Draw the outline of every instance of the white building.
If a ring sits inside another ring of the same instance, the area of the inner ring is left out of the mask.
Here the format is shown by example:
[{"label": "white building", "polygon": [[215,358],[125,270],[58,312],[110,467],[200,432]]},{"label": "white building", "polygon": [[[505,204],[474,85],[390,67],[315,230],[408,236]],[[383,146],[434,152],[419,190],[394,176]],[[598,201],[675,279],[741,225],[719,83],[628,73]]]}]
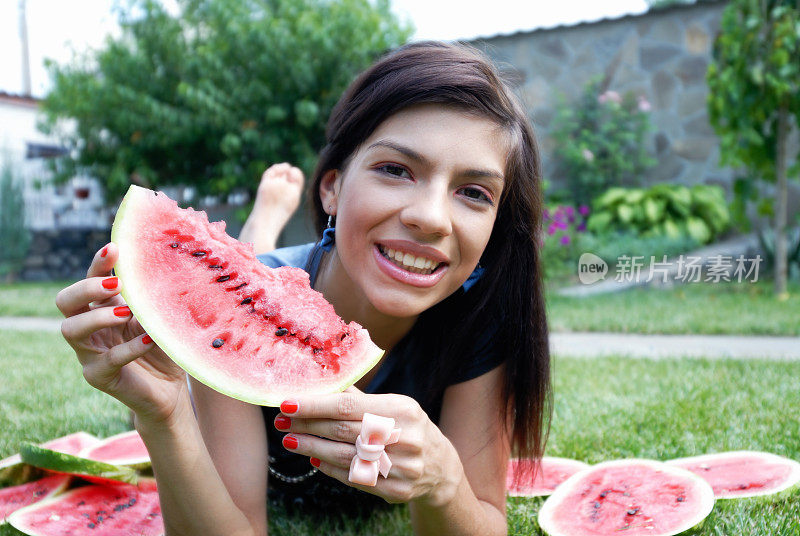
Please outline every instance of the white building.
[{"label": "white building", "polygon": [[48,160],[66,153],[59,141],[40,132],[36,126],[40,119],[39,99],[28,96],[15,95],[0,91],[0,165],[9,162],[15,175],[23,180],[23,189],[26,208],[26,225],[33,230],[42,230],[64,228],[108,228],[110,220],[108,210],[103,207],[102,188],[96,180],[86,177],[76,177],[64,184],[54,185]]}]

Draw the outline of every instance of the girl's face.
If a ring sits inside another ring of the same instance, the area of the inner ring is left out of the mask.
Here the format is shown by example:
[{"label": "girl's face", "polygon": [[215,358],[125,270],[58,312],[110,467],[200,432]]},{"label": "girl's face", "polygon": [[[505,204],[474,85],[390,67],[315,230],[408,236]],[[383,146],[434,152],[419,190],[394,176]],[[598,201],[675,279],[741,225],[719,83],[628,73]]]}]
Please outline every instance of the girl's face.
[{"label": "girl's face", "polygon": [[496,123],[444,106],[428,104],[410,107],[386,119],[355,152],[344,173],[327,173],[320,186],[323,205],[336,215],[336,262],[342,269],[336,279],[351,289],[351,299],[367,299],[379,313],[394,317],[413,317],[449,296],[461,286],[477,265],[490,237],[503,187],[506,155],[506,136]]}]

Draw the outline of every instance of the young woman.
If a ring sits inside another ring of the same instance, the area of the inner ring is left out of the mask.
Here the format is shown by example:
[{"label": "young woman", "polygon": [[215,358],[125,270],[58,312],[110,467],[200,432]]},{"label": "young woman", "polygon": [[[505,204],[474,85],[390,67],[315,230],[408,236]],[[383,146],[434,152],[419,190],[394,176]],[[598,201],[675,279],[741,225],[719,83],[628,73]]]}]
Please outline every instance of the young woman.
[{"label": "young woman", "polygon": [[[302,266],[310,272],[313,287],[323,293],[342,318],[362,324],[386,354],[376,367],[345,393],[286,400],[278,410],[253,406],[226,397],[192,381],[196,420],[183,374],[150,340],[120,300],[118,282],[108,277],[119,252],[112,243],[97,254],[85,279],[59,292],[57,304],[66,317],[61,329],[82,363],[87,382],[128,404],[152,457],[168,534],[266,535],[267,485],[289,499],[306,498],[311,508],[326,508],[332,495],[350,499],[342,489],[352,489],[357,502],[370,495],[385,503],[408,503],[416,534],[506,534],[505,478],[508,455],[539,456],[543,451],[550,396],[548,341],[537,244],[541,210],[539,156],[527,117],[488,61],[470,47],[418,42],[387,55],[356,79],[333,110],[310,192],[317,229],[328,227],[320,243],[279,250],[261,257],[266,264]],[[347,481],[364,412],[394,418],[401,432],[399,441],[385,448],[393,464],[388,476],[371,488]],[[268,250],[284,217],[265,216],[258,204],[243,233]],[[266,198],[278,191],[296,189],[297,173],[287,166],[269,171],[262,182]]]}]

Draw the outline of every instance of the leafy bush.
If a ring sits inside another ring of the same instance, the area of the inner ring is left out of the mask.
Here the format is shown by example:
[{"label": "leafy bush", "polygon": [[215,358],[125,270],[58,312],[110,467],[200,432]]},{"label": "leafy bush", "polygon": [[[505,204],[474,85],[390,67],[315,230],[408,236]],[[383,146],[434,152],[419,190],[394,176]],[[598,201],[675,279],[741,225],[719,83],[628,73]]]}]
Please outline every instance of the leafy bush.
[{"label": "leafy bush", "polygon": [[612,188],[593,201],[593,213],[587,224],[589,230],[602,234],[612,231],[630,231],[646,237],[653,236],[667,236],[674,239],[687,235],[700,243],[708,243],[726,229],[730,222],[730,216],[722,187],[710,185],[696,185],[688,187],[682,185],[658,184],[648,189],[634,188]]},{"label": "leafy bush", "polygon": [[26,257],[30,242],[30,236],[25,226],[25,208],[21,183],[15,178],[11,164],[7,160],[3,165],[0,174],[0,275],[10,279],[20,270]]},{"label": "leafy bush", "polygon": [[[661,262],[664,255],[668,258],[676,257],[681,254],[685,254],[697,248],[701,244],[689,235],[676,237],[664,236],[643,236],[630,232],[619,232],[603,235],[598,235],[588,232],[580,237],[578,257],[582,252],[589,252],[598,256],[608,263],[610,268],[614,267],[618,258],[624,255],[630,257],[643,257],[645,265],[649,265],[651,256],[655,258],[656,262]],[[574,262],[577,268],[577,257]]]},{"label": "leafy bush", "polygon": [[[800,226],[788,229],[786,234],[787,254],[787,271],[789,279],[800,280]],[[757,234],[761,248],[761,251],[764,255],[764,267],[765,271],[774,271],[775,263],[775,237],[774,230],[770,229],[761,229]]]},{"label": "leafy bush", "polygon": [[587,204],[610,186],[634,186],[639,184],[640,178],[656,161],[648,155],[644,142],[651,127],[649,116],[650,104],[642,97],[637,98],[631,93],[621,96],[615,91],[600,92],[600,81],[594,81],[587,85],[578,103],[560,103],[554,122],[553,136],[555,143],[554,157],[556,164],[556,173],[566,179],[569,195],[576,204]]},{"label": "leafy bush", "polygon": [[545,208],[543,216],[543,226],[545,233],[542,238],[542,255],[545,277],[549,278],[566,276],[574,273],[573,267],[577,265],[579,236],[586,232],[586,224],[590,209],[585,204],[577,208],[570,205],[553,205]]}]

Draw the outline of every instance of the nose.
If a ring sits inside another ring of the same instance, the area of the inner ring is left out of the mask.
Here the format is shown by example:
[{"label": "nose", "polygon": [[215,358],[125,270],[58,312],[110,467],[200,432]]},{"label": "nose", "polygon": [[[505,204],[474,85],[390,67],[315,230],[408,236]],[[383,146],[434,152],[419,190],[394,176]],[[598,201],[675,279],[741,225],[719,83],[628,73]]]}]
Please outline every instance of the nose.
[{"label": "nose", "polygon": [[406,226],[422,234],[431,235],[448,236],[452,231],[452,224],[451,201],[446,181],[420,181],[420,186],[416,188],[403,209],[400,214],[401,222]]}]

